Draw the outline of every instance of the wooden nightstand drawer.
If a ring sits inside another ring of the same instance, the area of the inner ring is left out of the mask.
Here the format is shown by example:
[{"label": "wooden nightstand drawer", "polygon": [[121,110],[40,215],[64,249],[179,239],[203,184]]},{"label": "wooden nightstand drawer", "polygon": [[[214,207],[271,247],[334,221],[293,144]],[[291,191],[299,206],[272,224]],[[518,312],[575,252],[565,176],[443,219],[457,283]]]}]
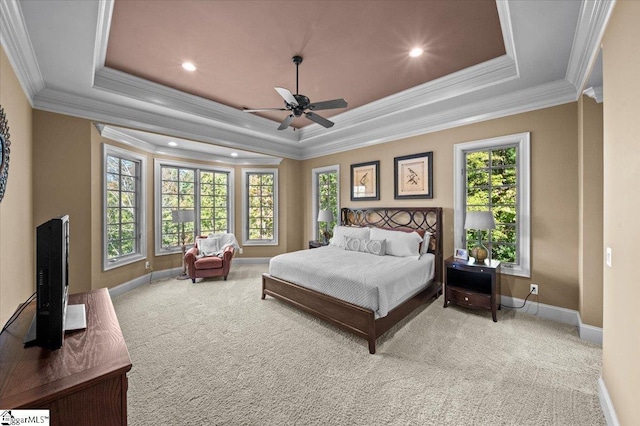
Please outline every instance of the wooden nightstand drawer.
[{"label": "wooden nightstand drawer", "polygon": [[500,277],[499,272],[500,262],[495,260],[488,260],[482,263],[475,263],[475,260],[463,260],[452,257],[445,260],[445,273],[444,280],[445,296],[444,305],[445,309],[450,303],[466,307],[491,310],[493,321],[497,322],[497,311],[500,307]]},{"label": "wooden nightstand drawer", "polygon": [[464,305],[470,307],[474,307],[490,309],[491,307],[491,294],[481,294],[473,292],[466,291],[460,288],[450,286],[447,289],[448,295],[445,296],[451,301],[455,303],[460,305]]}]

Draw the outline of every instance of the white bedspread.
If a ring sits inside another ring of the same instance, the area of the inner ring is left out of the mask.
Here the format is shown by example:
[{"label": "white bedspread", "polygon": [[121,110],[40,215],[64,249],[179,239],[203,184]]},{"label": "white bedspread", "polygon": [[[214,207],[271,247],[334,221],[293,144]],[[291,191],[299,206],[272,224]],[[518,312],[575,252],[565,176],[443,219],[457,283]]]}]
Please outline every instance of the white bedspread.
[{"label": "white bedspread", "polygon": [[434,254],[423,254],[420,259],[389,256],[378,256],[366,253],[345,250],[334,246],[326,246],[319,248],[299,251],[275,256],[270,260],[269,273],[273,276],[303,286],[374,311],[377,318],[386,316],[389,311],[426,287],[434,275]]}]

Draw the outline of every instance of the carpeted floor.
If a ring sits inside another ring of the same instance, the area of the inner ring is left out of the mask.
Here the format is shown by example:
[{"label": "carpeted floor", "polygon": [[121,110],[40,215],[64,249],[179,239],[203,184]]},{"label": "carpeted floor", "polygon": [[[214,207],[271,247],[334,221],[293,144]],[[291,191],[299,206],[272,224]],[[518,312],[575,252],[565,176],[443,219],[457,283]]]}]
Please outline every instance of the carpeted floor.
[{"label": "carpeted floor", "polygon": [[442,297],[420,309],[378,341],[377,355],[368,354],[367,343],[269,297],[260,300],[261,273],[266,271],[267,265],[236,265],[226,282],[217,277],[196,283],[171,279],[145,285],[113,300],[134,366],[129,374],[128,415],[130,425],[178,424],[183,425],[223,424],[276,425],[605,425],[597,394],[597,380],[600,374],[601,348],[578,338],[576,328],[508,310],[499,311],[498,323],[493,323],[489,312],[442,307]]}]

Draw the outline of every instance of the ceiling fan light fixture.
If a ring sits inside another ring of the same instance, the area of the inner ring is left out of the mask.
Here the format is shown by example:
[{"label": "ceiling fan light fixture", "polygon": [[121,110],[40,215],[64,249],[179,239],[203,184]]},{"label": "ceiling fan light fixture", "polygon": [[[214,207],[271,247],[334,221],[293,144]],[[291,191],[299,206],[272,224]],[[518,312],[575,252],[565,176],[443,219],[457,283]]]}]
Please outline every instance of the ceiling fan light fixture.
[{"label": "ceiling fan light fixture", "polygon": [[191,72],[195,71],[197,69],[195,65],[193,63],[189,62],[183,62],[182,65],[183,69],[184,69]]},{"label": "ceiling fan light fixture", "polygon": [[419,47],[415,47],[409,52],[409,56],[412,57],[418,57],[422,55],[424,51],[423,50],[423,49]]}]

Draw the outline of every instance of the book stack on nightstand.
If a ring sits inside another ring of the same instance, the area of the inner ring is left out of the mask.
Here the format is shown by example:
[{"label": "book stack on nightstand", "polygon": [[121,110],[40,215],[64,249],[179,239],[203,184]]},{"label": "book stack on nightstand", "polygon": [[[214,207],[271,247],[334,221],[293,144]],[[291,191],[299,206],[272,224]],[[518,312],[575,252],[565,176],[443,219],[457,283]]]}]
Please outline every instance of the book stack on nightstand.
[{"label": "book stack on nightstand", "polygon": [[446,308],[449,303],[472,308],[486,309],[492,312],[493,321],[497,323],[497,311],[500,307],[500,261],[487,259],[483,263],[477,264],[474,259],[464,260],[451,257],[445,260],[444,307]]}]

